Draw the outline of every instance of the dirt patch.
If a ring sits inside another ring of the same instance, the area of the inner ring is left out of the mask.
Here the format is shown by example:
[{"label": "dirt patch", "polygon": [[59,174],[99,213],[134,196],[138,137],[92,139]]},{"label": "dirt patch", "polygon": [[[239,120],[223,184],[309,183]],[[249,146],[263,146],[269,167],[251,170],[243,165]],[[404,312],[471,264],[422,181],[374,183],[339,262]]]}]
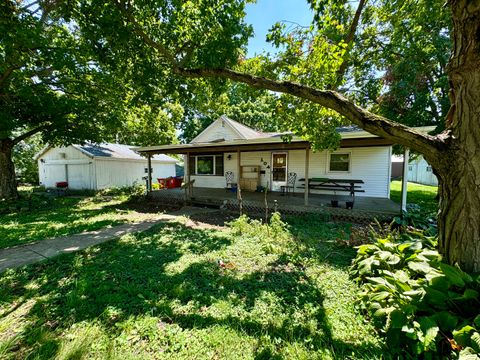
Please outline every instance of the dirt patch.
[{"label": "dirt patch", "polygon": [[157,201],[146,201],[130,202],[124,205],[125,209],[133,210],[139,213],[150,213],[171,212],[180,210],[183,206],[172,204],[162,204]]},{"label": "dirt patch", "polygon": [[223,211],[209,211],[211,212],[192,214],[189,221],[197,225],[194,226],[200,226],[200,224],[203,224],[204,228],[208,228],[208,227],[212,228],[225,227],[227,222],[229,222],[237,218],[238,215],[231,213]]}]

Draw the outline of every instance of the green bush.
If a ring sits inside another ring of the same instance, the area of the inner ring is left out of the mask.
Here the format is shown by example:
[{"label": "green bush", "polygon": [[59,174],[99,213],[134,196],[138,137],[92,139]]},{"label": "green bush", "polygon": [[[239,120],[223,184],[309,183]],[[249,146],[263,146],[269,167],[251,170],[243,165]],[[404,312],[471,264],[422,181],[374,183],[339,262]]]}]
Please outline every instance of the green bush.
[{"label": "green bush", "polygon": [[370,314],[377,327],[385,336],[389,351],[396,356],[411,358],[470,358],[476,358],[480,353],[480,277],[467,274],[456,267],[444,263],[436,248],[436,240],[418,231],[408,231],[401,233],[393,231],[383,238],[378,236],[374,243],[359,246],[357,256],[352,263],[351,274],[362,287],[361,300],[361,307]]},{"label": "green bush", "polygon": [[398,216],[394,218],[393,223],[396,226],[404,230],[408,228],[420,229],[424,231],[427,235],[433,236],[437,234],[437,230],[436,215],[434,212],[425,212],[420,206],[413,204],[409,204],[408,211],[402,213],[402,216]]},{"label": "green bush", "polygon": [[146,188],[145,185],[135,184],[135,185],[124,187],[116,187],[104,189],[97,192],[96,196],[127,196],[129,201],[133,201],[138,200],[144,197],[146,192]]},{"label": "green bush", "polygon": [[280,213],[276,212],[272,214],[268,224],[256,219],[250,219],[247,215],[243,215],[229,223],[228,224],[234,234],[241,236],[247,236],[256,239],[262,244],[262,248],[265,253],[282,253],[294,243],[293,237],[289,230],[288,226],[281,218]]}]

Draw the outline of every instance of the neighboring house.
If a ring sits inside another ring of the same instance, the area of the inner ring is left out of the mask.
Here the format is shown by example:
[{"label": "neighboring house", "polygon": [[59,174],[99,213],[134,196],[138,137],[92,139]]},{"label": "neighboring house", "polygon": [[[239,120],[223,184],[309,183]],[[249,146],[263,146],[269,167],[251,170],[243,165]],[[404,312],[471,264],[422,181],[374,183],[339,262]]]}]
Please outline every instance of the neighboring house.
[{"label": "neighboring house", "polygon": [[408,181],[422,184],[427,185],[436,186],[438,185],[438,181],[437,177],[433,174],[432,167],[428,163],[422,156],[418,156],[417,158],[409,162],[408,169]]},{"label": "neighboring house", "polygon": [[[111,144],[100,144],[71,145],[66,147],[47,147],[34,157],[38,163],[40,184],[48,188],[55,187],[57,182],[68,182],[69,189],[88,189],[97,190],[114,187],[122,187],[146,183],[143,178],[148,174],[147,159],[131,149],[131,145]],[[163,154],[152,157],[152,177],[157,178],[164,178],[176,175],[175,167],[178,160]]]},{"label": "neighboring house", "polygon": [[[437,186],[438,182],[437,177],[434,175],[431,167],[422,156],[419,156],[415,159],[410,161],[408,165],[408,174],[407,178],[409,182],[418,183],[426,185]],[[402,155],[392,155],[392,179],[398,179],[402,177],[403,173],[403,168],[404,160]]]},{"label": "neighboring house", "polygon": [[[341,136],[340,148],[334,151],[325,151],[313,152],[308,141],[293,135],[289,141],[283,138],[285,134],[260,132],[232,120],[225,116],[221,116],[188,144],[165,145],[136,148],[136,150],[146,155],[161,154],[183,154],[185,158],[186,181],[194,180],[193,187],[214,188],[227,188],[226,172],[234,173],[232,182],[241,184],[242,190],[252,190],[261,185],[273,191],[278,191],[286,184],[289,173],[296,173],[296,192],[304,192],[300,178],[320,178],[354,180],[362,180],[361,189],[365,192],[359,192],[358,196],[389,198],[390,190],[392,143],[384,139],[353,126],[338,129]],[[332,192],[310,188],[310,192],[332,194]],[[305,204],[308,204],[308,194],[305,194]]]}]

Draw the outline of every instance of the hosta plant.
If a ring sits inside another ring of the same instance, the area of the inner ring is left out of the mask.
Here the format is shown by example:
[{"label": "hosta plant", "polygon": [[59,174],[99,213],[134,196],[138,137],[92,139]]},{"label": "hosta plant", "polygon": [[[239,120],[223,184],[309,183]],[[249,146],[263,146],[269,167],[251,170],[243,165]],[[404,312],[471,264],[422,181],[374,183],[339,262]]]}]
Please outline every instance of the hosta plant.
[{"label": "hosta plant", "polygon": [[379,329],[384,334],[390,351],[398,356],[410,358],[442,358],[446,357],[468,359],[477,359],[480,353],[480,279],[478,275],[471,275],[443,262],[436,249],[436,240],[419,231],[408,231],[403,233],[391,232],[386,236],[376,238],[373,243],[359,246],[357,256],[352,263],[351,274],[361,285],[361,307],[369,313]]}]

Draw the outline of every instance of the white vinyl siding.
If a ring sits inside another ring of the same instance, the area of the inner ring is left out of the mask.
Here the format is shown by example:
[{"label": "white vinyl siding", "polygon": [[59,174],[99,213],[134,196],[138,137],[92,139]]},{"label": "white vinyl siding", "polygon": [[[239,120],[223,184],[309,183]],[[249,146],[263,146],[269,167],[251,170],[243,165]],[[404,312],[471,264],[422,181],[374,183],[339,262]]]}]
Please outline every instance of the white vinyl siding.
[{"label": "white vinyl siding", "polygon": [[408,181],[409,181],[426,185],[437,186],[438,184],[438,180],[427,161],[422,157],[420,157],[415,160],[409,163],[408,168]]},{"label": "white vinyl siding", "polygon": [[214,141],[222,139],[227,140],[241,139],[241,136],[226,123],[222,121],[215,121],[196,138],[191,143],[201,143]]},{"label": "white vinyl siding", "polygon": [[[147,167],[147,160],[125,159],[113,159],[107,160],[97,157],[93,158],[86,155],[83,152],[72,146],[49,149],[38,159],[40,183],[48,188],[54,188],[56,182],[64,181],[68,181],[70,189],[89,189],[98,190],[106,188],[131,186],[135,184],[143,184],[146,182],[141,178],[146,176],[145,171]],[[171,176],[175,176],[175,163],[165,163],[152,160],[152,176],[153,182],[157,182],[157,178],[166,178]]]},{"label": "white vinyl siding", "polygon": [[[145,184],[145,182],[142,178],[146,176],[145,169],[147,166],[147,161],[122,161],[102,160],[100,159],[96,161],[96,169],[97,189],[101,189],[113,187],[120,187],[131,186],[135,184]],[[165,178],[175,176],[175,164],[167,163],[159,163],[152,160],[152,183],[158,183],[157,178]]]},{"label": "white vinyl siding", "polygon": [[[364,196],[389,198],[390,146],[380,146],[378,147],[342,148],[337,152],[346,152],[350,154],[350,169],[348,173],[343,172],[333,173],[327,171],[328,156],[329,152],[325,151],[314,153],[310,151],[309,177],[323,177],[343,179],[359,179],[365,182],[361,185],[365,193],[358,193],[357,196]],[[271,169],[266,168],[271,164],[272,151],[262,151],[258,152],[247,152],[241,153],[241,165],[258,165],[265,174],[260,174],[260,182],[262,186],[271,186]],[[289,150],[287,155],[288,159],[288,171],[297,173],[296,191],[301,192],[304,190],[297,187],[302,184],[297,180],[305,176],[305,150]],[[190,179],[195,179],[194,187],[208,187],[221,188],[226,186],[225,176],[198,176],[192,175]],[[232,171],[234,175],[234,182],[238,182],[237,159],[236,153],[224,153],[224,171]],[[331,194],[331,192],[312,191],[312,193],[322,193]],[[231,160],[226,158],[231,154]]]}]

